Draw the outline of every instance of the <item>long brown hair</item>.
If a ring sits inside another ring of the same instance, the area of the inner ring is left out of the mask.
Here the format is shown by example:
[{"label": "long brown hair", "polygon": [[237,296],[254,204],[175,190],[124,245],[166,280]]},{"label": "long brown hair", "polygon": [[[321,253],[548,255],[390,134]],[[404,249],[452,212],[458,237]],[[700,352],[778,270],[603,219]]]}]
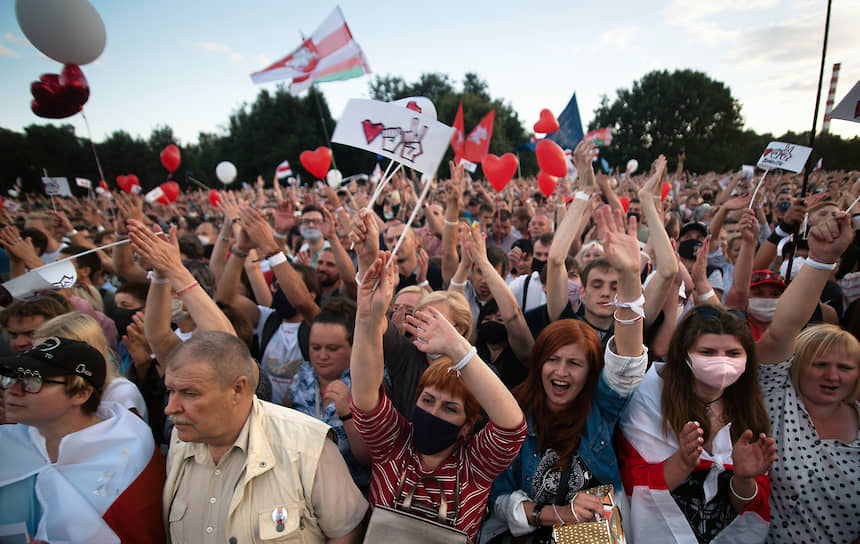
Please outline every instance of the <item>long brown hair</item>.
[{"label": "long brown hair", "polygon": [[[542,451],[551,448],[559,455],[558,467],[566,466],[569,462],[573,452],[577,450],[581,436],[603,366],[603,360],[600,341],[595,331],[587,324],[578,320],[564,319],[555,322],[544,328],[536,340],[532,350],[529,374],[523,383],[514,389],[513,393],[523,410],[532,417],[536,426],[539,447]],[[571,344],[581,344],[585,349],[588,361],[588,374],[582,390],[567,410],[559,413],[553,412],[547,404],[547,394],[543,387],[542,378],[542,367],[549,358],[562,347]]]},{"label": "long brown hair", "polygon": [[754,341],[748,325],[735,314],[710,307],[705,310],[694,309],[679,324],[671,340],[662,377],[664,384],[662,395],[663,430],[668,434],[670,430],[679,436],[686,422],[693,421],[699,422],[706,438],[710,435],[711,425],[705,414],[705,404],[695,395],[694,388],[696,380],[688,364],[688,355],[698,338],[704,334],[733,335],[740,343],[747,355],[746,368],[738,380],[726,388],[723,394],[723,416],[726,423],[731,423],[731,433],[733,443],[747,428],[754,432],[754,440],[762,433],[770,434],[770,422],[764,406],[758,379],[758,363]]}]

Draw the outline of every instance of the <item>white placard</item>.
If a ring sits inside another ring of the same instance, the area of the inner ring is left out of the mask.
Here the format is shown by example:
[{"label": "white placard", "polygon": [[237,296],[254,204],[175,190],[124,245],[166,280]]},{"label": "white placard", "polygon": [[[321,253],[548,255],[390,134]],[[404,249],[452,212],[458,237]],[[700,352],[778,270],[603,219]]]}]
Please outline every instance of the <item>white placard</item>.
[{"label": "white placard", "polygon": [[43,177],[42,179],[45,189],[46,196],[66,196],[70,197],[73,196],[70,189],[67,177]]},{"label": "white placard", "polygon": [[748,179],[752,179],[754,175],[755,169],[756,168],[752,165],[742,165],[742,175]]},{"label": "white placard", "polygon": [[92,187],[92,183],[90,179],[76,177],[75,180],[77,186],[82,188],[91,189]]},{"label": "white placard", "polygon": [[860,81],[858,81],[845,97],[839,103],[831,112],[828,116],[832,119],[838,119],[856,122],[860,122]]},{"label": "white placard", "polygon": [[393,101],[393,103],[417,112],[424,116],[437,120],[438,118],[435,106],[430,99],[422,96],[415,96],[413,97],[408,97]]},{"label": "white placard", "polygon": [[435,120],[396,104],[364,99],[350,99],[335,129],[331,141],[358,148],[387,157],[406,166],[427,174],[434,174],[448,146],[454,129]]},{"label": "white placard", "polygon": [[797,173],[802,170],[813,148],[782,142],[773,141],[769,144],[758,161],[757,166],[765,170],[770,170],[775,168],[779,168]]},{"label": "white placard", "polygon": [[475,172],[477,168],[477,163],[468,160],[464,158],[461,158],[459,164],[464,166],[464,169],[471,173]]},{"label": "white placard", "polygon": [[45,292],[51,292],[74,286],[78,278],[72,260],[66,259],[37,268],[2,284],[14,299],[27,300],[36,298]]}]

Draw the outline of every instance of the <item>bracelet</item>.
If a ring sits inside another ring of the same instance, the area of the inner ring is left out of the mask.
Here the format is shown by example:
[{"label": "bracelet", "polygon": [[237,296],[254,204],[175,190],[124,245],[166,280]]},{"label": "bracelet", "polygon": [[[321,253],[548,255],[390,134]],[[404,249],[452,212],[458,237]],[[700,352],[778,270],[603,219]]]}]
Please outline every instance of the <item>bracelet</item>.
[{"label": "bracelet", "polygon": [[535,503],[532,515],[532,525],[536,527],[540,527],[540,513],[542,509],[545,505],[540,503]]},{"label": "bracelet", "polygon": [[219,234],[219,239],[225,242],[231,242],[232,240],[232,238],[230,237],[226,237],[222,235]]},{"label": "bracelet", "polygon": [[457,373],[458,377],[460,374],[460,370],[464,368],[477,354],[477,349],[474,345],[470,349],[457,364],[449,368],[449,371],[453,371]]},{"label": "bracelet", "polygon": [[635,313],[642,318],[646,317],[645,316],[644,309],[644,305],[645,301],[644,294],[640,294],[640,296],[635,300],[631,302],[620,302],[616,293],[615,297],[614,304],[617,308],[625,308],[629,309]]},{"label": "bracelet", "polygon": [[839,263],[822,263],[814,260],[810,257],[805,258],[805,263],[811,267],[817,270],[832,271],[836,269]]},{"label": "bracelet", "polygon": [[733,484],[734,474],[730,479],[730,490],[733,496],[739,500],[745,502],[750,501],[756,497],[758,490],[757,481],[753,480],[755,487],[755,489],[752,495],[748,497],[743,497],[738,494],[734,489]]},{"label": "bracelet", "polygon": [[459,225],[459,222],[455,221],[449,221],[446,219],[444,219],[444,224],[448,226],[455,226],[455,227]]},{"label": "bracelet", "polygon": [[149,270],[146,275],[147,280],[154,284],[167,284],[170,280],[166,278],[162,278],[156,277],[153,270]]},{"label": "bracelet", "polygon": [[581,190],[579,190],[574,193],[574,198],[577,200],[589,200],[591,197],[591,195]]},{"label": "bracelet", "polygon": [[273,268],[287,261],[286,256],[282,250],[266,258],[270,268]]},{"label": "bracelet", "polygon": [[561,517],[556,506],[556,505],[553,504],[552,507],[554,511],[555,515],[559,522],[559,523],[563,525],[564,524],[564,520]]},{"label": "bracelet", "polygon": [[355,277],[355,281],[358,286],[360,286],[362,282],[361,281],[359,277],[359,273],[357,272],[356,271]]},{"label": "bracelet", "polygon": [[574,507],[574,503],[579,494],[580,493],[575,493],[570,502],[569,506],[572,513],[574,517],[576,523],[579,523],[580,521],[577,514],[576,513]]},{"label": "bracelet", "polygon": [[274,238],[285,240],[287,237],[287,235],[286,234],[282,234],[275,231],[274,230],[272,234]]},{"label": "bracelet", "polygon": [[457,282],[452,279],[452,280],[449,281],[449,286],[452,286],[458,288],[463,288],[465,287],[467,282],[466,281],[462,282]]},{"label": "bracelet", "polygon": [[342,423],[343,422],[350,420],[353,416],[352,412],[348,412],[348,413],[342,416],[338,416],[338,417]]},{"label": "bracelet", "polygon": [[230,251],[230,254],[239,257],[243,259],[247,258],[250,254],[237,249],[233,246]]},{"label": "bracelet", "polygon": [[616,322],[621,325],[631,325],[644,318],[644,316],[637,314],[635,318],[629,320],[625,320],[621,319],[617,316],[617,310],[613,313],[613,317]]},{"label": "bracelet", "polygon": [[417,287],[422,288],[429,288],[429,282],[426,280],[423,281],[417,284]]},{"label": "bracelet", "polygon": [[700,301],[710,300],[709,299],[715,296],[715,292],[714,292],[713,288],[708,291],[708,292],[704,293],[698,297]]},{"label": "bracelet", "polygon": [[192,289],[200,285],[199,281],[195,280],[194,282],[183,288],[178,291],[177,291],[176,295],[180,297],[188,292]]}]

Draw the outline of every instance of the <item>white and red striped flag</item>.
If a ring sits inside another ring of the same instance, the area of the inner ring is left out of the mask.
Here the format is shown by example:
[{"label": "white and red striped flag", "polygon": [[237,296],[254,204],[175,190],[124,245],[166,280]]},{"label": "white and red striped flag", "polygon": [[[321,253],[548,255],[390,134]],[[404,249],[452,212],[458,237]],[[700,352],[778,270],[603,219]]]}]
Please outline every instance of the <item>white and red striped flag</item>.
[{"label": "white and red striped flag", "polygon": [[287,177],[292,176],[293,173],[289,163],[286,159],[278,165],[276,169],[276,173],[277,179],[283,179]]},{"label": "white and red striped flag", "polygon": [[587,141],[593,141],[595,146],[607,146],[611,145],[612,139],[611,127],[606,127],[592,131],[585,135],[583,139]]},{"label": "white and red striped flag", "polygon": [[291,80],[290,93],[296,97],[315,82],[343,80],[361,76],[371,71],[361,48],[354,39],[346,23],[340,8],[336,8],[314,32],[309,38],[304,39],[300,46],[286,56],[262,70],[251,74],[252,81],[257,84],[274,81]]}]

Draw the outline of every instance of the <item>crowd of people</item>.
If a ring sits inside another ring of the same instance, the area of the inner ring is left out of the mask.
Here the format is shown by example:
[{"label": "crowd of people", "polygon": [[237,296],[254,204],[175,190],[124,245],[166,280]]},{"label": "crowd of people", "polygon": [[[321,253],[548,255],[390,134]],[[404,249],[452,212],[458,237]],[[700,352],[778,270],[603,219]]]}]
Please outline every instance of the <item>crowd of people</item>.
[{"label": "crowd of people", "polygon": [[515,179],[498,192],[452,163],[450,180],[435,180],[421,203],[416,176],[397,172],[372,201],[376,180],[355,179],[340,187],[257,182],[210,200],[206,191],[189,191],[167,206],[116,190],[74,199],[31,194],[5,201],[0,239],[0,275],[13,280],[69,257],[77,275],[73,286],[6,298],[0,317],[0,439],[6,459],[0,470],[0,525],[14,525],[36,542],[218,542],[400,542],[418,523],[427,539],[442,530],[450,542],[549,543],[559,527],[605,521],[608,488],[628,542],[860,542],[860,207],[848,209],[860,192],[860,173],[815,171],[804,184],[803,176],[769,171],[761,183],[741,173],[691,175],[680,154],[674,173],[661,155],[646,173],[594,174],[591,143],[582,142],[573,153],[574,171],[545,197],[532,179]]}]

